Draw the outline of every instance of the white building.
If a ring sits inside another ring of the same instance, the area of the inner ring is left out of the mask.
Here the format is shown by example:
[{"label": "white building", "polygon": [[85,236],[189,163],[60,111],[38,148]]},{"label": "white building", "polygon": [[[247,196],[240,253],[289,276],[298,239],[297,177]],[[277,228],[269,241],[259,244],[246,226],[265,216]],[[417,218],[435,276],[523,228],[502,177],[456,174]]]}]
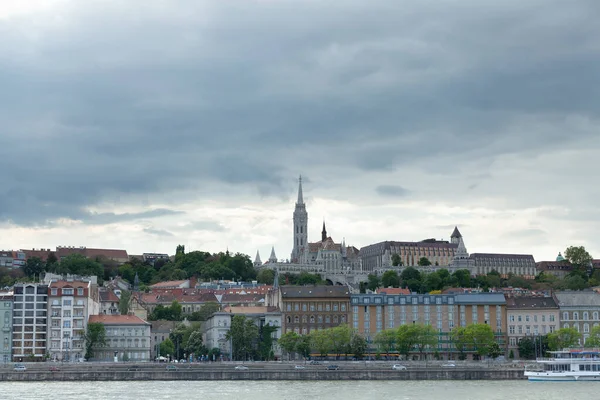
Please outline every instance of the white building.
[{"label": "white building", "polygon": [[48,286],[44,284],[34,283],[21,283],[15,285],[13,289],[14,294],[13,299],[13,314],[12,355],[13,361],[26,361],[30,359],[42,360],[46,356],[47,338],[47,312]]},{"label": "white building", "polygon": [[90,315],[95,315],[99,313],[99,306],[98,287],[90,281],[80,281],[68,279],[49,282],[48,309],[49,318],[48,331],[48,352],[52,360],[65,361],[79,360],[85,356],[85,335],[87,327],[87,322]]},{"label": "white building", "polygon": [[94,354],[93,359],[99,361],[114,361],[114,357],[117,357],[118,361],[124,361],[143,362],[151,360],[151,324],[134,315],[94,315],[89,317],[89,323],[100,323],[104,325],[106,332],[106,346],[94,349]]}]

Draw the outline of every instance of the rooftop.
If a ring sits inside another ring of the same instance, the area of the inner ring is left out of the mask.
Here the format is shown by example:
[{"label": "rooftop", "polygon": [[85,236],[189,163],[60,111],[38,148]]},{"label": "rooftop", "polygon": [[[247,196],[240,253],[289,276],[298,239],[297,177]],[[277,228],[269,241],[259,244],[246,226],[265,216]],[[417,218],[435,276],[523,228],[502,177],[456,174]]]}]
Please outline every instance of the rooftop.
[{"label": "rooftop", "polygon": [[89,318],[89,323],[101,323],[107,325],[150,325],[149,323],[134,315],[91,315]]},{"label": "rooftop", "polygon": [[521,296],[519,297],[515,297],[507,298],[507,308],[516,309],[529,309],[533,308],[544,309],[544,308],[559,309],[558,305],[552,297],[541,297]]},{"label": "rooftop", "polygon": [[560,306],[593,306],[600,307],[600,294],[594,291],[562,291],[555,294]]},{"label": "rooftop", "polygon": [[345,286],[281,286],[282,298],[308,298],[331,297],[331,298],[338,297],[343,297],[350,298],[350,290]]}]

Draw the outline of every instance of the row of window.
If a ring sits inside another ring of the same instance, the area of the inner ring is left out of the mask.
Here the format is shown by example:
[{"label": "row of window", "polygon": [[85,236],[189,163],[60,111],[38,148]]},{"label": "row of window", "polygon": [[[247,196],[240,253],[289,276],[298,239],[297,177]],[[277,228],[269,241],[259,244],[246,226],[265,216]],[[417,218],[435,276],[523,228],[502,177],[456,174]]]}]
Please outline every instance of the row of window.
[{"label": "row of window", "polygon": [[[74,289],[72,288],[63,288],[62,291],[62,295],[65,296],[70,296],[74,295]],[[84,294],[84,289],[82,288],[77,288],[77,292],[76,292],[78,296],[83,296]],[[51,295],[53,296],[57,296],[58,292],[57,288],[52,288],[51,291]]]},{"label": "row of window", "polygon": [[[582,320],[586,321],[589,320],[589,312],[585,311],[586,312],[582,312]],[[579,312],[575,311],[573,312],[572,313],[572,320],[579,320]],[[599,313],[596,311],[592,313],[592,319],[595,320],[599,320]],[[563,320],[570,320],[569,316],[569,312],[564,311],[566,312],[563,312]]]},{"label": "row of window", "polygon": [[[584,323],[583,326],[583,333],[588,333],[590,332],[590,328],[588,323]],[[574,323],[572,327],[576,329],[579,333],[580,331],[580,327],[578,323]],[[564,323],[563,326],[565,328],[569,328],[570,326],[570,324],[568,323]],[[593,326],[594,327],[598,326],[599,325],[598,323],[594,323]]]},{"label": "row of window", "polygon": [[286,311],[301,311],[305,312],[310,311],[333,311],[335,312],[340,311],[345,312],[347,307],[346,303],[328,302],[321,302],[313,303],[315,302],[307,303],[298,303],[300,302],[292,303],[287,302],[286,307]]},{"label": "row of window", "polygon": [[[515,320],[518,322],[523,322],[523,320],[526,322],[538,322],[538,315],[535,314],[531,316],[529,315],[525,315],[524,317],[521,315],[509,315],[509,322],[515,322]],[[544,314],[542,314],[539,319],[542,321],[540,322],[546,322],[547,319],[549,322],[555,322],[555,315],[551,314],[546,318],[547,316]]]},{"label": "row of window", "polygon": [[304,323],[308,323],[312,324],[319,323],[324,323],[328,324],[333,322],[334,324],[341,323],[346,323],[346,314],[341,314],[338,319],[338,315],[332,315],[334,316],[327,315],[323,316],[323,315],[316,315],[316,319],[314,315],[309,316],[305,315],[301,317],[297,315],[293,316],[286,316],[286,322],[289,324],[293,323],[298,324],[301,320],[303,324]]},{"label": "row of window", "polygon": [[534,335],[552,333],[556,329],[555,325],[541,325],[541,327],[537,325],[532,326],[528,325],[525,326],[521,325],[516,326],[514,325],[509,325],[509,334],[524,334],[528,335],[532,334]]}]

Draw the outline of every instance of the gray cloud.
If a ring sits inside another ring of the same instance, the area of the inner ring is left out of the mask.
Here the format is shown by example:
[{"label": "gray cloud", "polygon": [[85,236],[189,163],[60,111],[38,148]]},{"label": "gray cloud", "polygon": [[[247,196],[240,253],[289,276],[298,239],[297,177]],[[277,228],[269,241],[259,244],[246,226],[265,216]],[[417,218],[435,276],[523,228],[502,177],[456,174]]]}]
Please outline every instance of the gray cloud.
[{"label": "gray cloud", "polygon": [[173,237],[176,236],[172,233],[166,230],[161,229],[149,228],[144,228],[143,231],[148,234],[161,237]]},{"label": "gray cloud", "polygon": [[199,221],[193,221],[185,225],[185,227],[191,229],[195,231],[208,231],[221,232],[226,230],[221,224],[216,221],[210,220],[201,220]]},{"label": "gray cloud", "polygon": [[184,212],[167,209],[156,209],[137,213],[124,213],[120,214],[110,213],[89,213],[86,217],[82,218],[84,222],[91,224],[107,224],[141,219],[156,218],[165,216],[169,216],[185,214]]},{"label": "gray cloud", "polygon": [[410,194],[410,191],[398,185],[381,185],[376,187],[376,192],[380,195],[384,196],[399,197],[404,197]]},{"label": "gray cloud", "polygon": [[166,206],[177,210],[179,202],[212,200],[245,202],[257,197],[294,196],[292,178],[305,173],[320,193],[364,203],[382,201],[356,189],[371,185],[379,196],[404,195],[403,188],[385,185],[392,180],[406,182],[408,170],[411,190],[418,197],[486,207],[532,207],[541,201],[584,208],[592,200],[555,193],[549,178],[539,171],[553,165],[564,167],[563,192],[578,191],[582,183],[572,178],[584,168],[550,159],[535,165],[523,161],[564,149],[600,149],[598,134],[600,53],[596,50],[600,29],[594,18],[600,8],[596,1],[533,0],[482,5],[474,0],[440,3],[416,2],[398,7],[396,1],[292,2],[209,1],[192,4],[181,1],[161,2],[135,0],[102,4],[70,2],[62,9],[60,24],[43,13],[0,20],[0,88],[0,188],[0,220],[22,225],[42,225],[61,218],[71,218],[96,225],[162,216],[141,213],[89,215],[87,208],[104,204],[152,204],[152,199],[177,190],[180,195]]}]

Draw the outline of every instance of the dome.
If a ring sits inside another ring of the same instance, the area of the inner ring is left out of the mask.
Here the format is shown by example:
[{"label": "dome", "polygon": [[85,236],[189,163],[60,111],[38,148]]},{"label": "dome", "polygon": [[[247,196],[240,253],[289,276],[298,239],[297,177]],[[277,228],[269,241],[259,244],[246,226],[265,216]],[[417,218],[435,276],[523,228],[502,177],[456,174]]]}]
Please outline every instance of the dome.
[{"label": "dome", "polygon": [[565,261],[565,258],[561,255],[560,251],[556,259],[557,262],[564,261]]}]

